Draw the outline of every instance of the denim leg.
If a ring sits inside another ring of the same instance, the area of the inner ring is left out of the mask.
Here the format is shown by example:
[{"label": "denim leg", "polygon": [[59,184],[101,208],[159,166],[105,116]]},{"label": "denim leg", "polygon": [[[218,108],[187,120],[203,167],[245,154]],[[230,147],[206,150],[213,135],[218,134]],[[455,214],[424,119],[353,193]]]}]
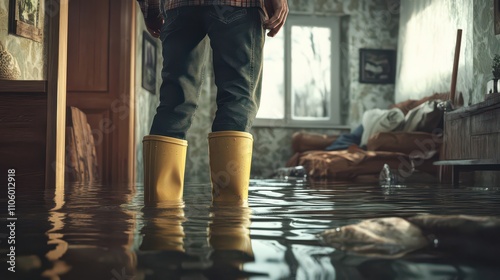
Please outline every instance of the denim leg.
[{"label": "denim leg", "polygon": [[150,130],[150,135],[159,135],[185,139],[187,131],[191,125],[192,119],[196,109],[201,87],[204,69],[203,64],[209,43],[205,40],[206,34],[202,19],[200,7],[181,7],[164,13],[165,22],[163,26],[161,35],[163,59],[162,80],[160,91],[160,102]]},{"label": "denim leg", "polygon": [[212,132],[231,130],[249,132],[259,107],[262,75],[263,48],[265,39],[261,16],[259,8],[242,8],[223,6],[209,6],[205,18],[213,54],[213,65],[217,90],[217,109],[215,118],[212,125]]}]

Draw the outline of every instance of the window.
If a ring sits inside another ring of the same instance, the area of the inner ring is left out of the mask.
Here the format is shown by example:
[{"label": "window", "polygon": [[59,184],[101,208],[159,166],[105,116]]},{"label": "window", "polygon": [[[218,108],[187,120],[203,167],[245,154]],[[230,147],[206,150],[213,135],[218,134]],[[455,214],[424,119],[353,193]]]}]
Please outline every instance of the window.
[{"label": "window", "polygon": [[261,103],[255,126],[278,126],[303,127],[307,126],[328,127],[341,125],[340,100],[340,43],[340,33],[339,19],[335,17],[289,16],[284,29],[274,38],[267,38],[264,50],[264,65]]}]

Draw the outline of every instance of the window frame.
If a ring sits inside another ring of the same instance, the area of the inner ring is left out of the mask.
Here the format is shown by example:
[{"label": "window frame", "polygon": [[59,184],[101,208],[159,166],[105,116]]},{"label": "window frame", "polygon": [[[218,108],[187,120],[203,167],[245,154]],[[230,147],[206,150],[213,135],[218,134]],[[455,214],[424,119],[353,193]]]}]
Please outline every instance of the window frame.
[{"label": "window frame", "polygon": [[[284,100],[284,117],[280,119],[256,118],[254,122],[254,127],[268,127],[317,128],[346,128],[350,126],[341,123],[340,96],[340,69],[341,65],[340,56],[340,17],[336,16],[318,16],[296,15],[289,15],[282,31],[284,34],[284,85],[285,89]],[[293,26],[318,27],[325,27],[331,29],[331,75],[330,79],[331,83],[330,106],[329,105],[330,114],[329,118],[322,120],[315,120],[293,119],[292,96],[292,41],[291,34]],[[272,41],[272,38],[267,39]]]}]

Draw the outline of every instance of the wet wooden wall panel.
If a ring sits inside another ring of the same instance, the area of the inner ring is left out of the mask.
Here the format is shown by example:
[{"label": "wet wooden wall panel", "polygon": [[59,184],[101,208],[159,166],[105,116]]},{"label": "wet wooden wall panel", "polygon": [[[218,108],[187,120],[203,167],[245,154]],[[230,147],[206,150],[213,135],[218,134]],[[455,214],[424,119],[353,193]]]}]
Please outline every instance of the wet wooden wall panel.
[{"label": "wet wooden wall panel", "polygon": [[16,186],[21,189],[43,189],[45,185],[46,150],[47,132],[47,104],[46,81],[0,81],[0,172],[2,172],[2,178],[8,169],[16,169]]}]

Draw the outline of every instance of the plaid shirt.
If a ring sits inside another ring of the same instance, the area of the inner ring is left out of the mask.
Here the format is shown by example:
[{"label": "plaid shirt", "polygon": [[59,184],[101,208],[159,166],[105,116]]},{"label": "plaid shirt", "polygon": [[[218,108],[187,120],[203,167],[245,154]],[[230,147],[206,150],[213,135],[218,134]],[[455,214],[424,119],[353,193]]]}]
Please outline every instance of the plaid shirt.
[{"label": "plaid shirt", "polygon": [[[165,0],[164,10],[169,10],[180,7],[187,6],[199,6],[218,5],[240,7],[259,7],[263,10],[265,10],[264,5],[264,0]],[[155,12],[156,15],[160,8],[160,0],[137,0],[146,19],[148,15],[148,11]]]}]

